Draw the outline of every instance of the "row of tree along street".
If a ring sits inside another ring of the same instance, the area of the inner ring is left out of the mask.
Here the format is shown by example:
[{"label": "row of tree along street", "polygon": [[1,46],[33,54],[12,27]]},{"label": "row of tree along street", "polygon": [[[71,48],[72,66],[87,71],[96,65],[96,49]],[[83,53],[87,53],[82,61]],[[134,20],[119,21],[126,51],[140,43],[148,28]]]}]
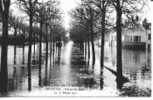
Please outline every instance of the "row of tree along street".
[{"label": "row of tree along street", "polygon": [[[28,88],[29,92],[32,89],[31,82],[32,81],[31,76],[31,68],[32,56],[31,58],[32,52],[32,45],[34,45],[34,49],[35,51],[35,47],[39,42],[39,86],[42,86],[42,81],[41,83],[42,77],[41,78],[42,70],[42,43],[46,43],[46,59],[45,57],[46,65],[45,64],[46,70],[47,71],[48,62],[49,48],[52,53],[50,53],[50,59],[53,58],[54,54],[54,50],[55,46],[61,47],[62,45],[62,41],[64,41],[66,32],[63,26],[62,25],[61,14],[62,14],[59,8],[58,9],[59,2],[58,2],[54,0],[50,0],[42,2],[39,2],[39,0],[16,0],[16,1],[12,3],[11,0],[1,0],[0,3],[0,13],[2,21],[2,35],[0,40],[1,48],[1,56],[0,77],[0,81],[1,79],[0,86],[0,91],[3,95],[3,93],[7,93],[8,89],[8,66],[7,62],[8,52],[8,45],[12,44],[13,45],[15,46],[14,49],[16,52],[16,46],[19,45],[23,46],[23,52],[24,50],[24,45],[28,45],[28,59],[27,63],[28,73]],[[28,19],[26,19],[23,17],[19,17],[13,14],[11,11],[10,7],[13,3],[14,6],[14,4],[18,6],[22,12],[26,14]],[[11,29],[15,30],[13,31],[14,33],[10,35],[9,32],[10,28]],[[25,23],[28,21],[29,24]]]},{"label": "row of tree along street", "polygon": [[[0,37],[1,51],[0,79],[0,91],[3,95],[8,92],[8,62],[7,64],[8,57],[8,45],[14,45],[14,55],[16,54],[16,46],[19,45],[23,46],[23,54],[25,49],[24,46],[28,46],[28,59],[27,63],[28,75],[28,90],[31,91],[32,89],[32,77],[31,79],[32,73],[32,49],[35,53],[36,44],[39,44],[39,59],[38,64],[39,80],[38,84],[41,88],[42,84],[42,61],[44,61],[43,56],[43,44],[45,44],[45,50],[46,48],[45,57],[45,73],[49,72],[48,71],[48,62],[50,57],[50,65],[51,63],[52,57],[54,61],[55,52],[55,48],[59,47],[57,51],[61,52],[62,41],[65,41],[66,37],[66,32],[62,25],[62,14],[59,8],[58,9],[59,3],[57,0],[50,0],[39,2],[42,0],[16,0],[15,2],[11,2],[11,0],[0,0],[0,13],[2,21],[2,36]],[[128,27],[126,23],[128,22],[135,25],[135,21],[137,21],[136,16],[140,14],[137,14],[142,11],[145,6],[145,0],[82,0],[79,6],[71,12],[72,19],[72,26],[70,30],[70,37],[73,41],[81,46],[82,50],[85,54],[85,59],[87,59],[88,66],[91,60],[93,70],[94,69],[96,60],[95,40],[100,36],[101,43],[100,68],[101,66],[100,73],[100,86],[102,90],[104,82],[103,75],[103,70],[105,66],[104,63],[104,55],[105,35],[112,30],[116,30],[117,57],[116,55],[117,63],[117,67],[116,65],[117,72],[114,72],[117,77],[116,78],[117,88],[121,90],[123,83],[128,80],[123,76],[122,69],[122,28]],[[20,10],[26,15],[26,19],[25,17],[19,17],[13,14],[11,8],[9,7],[13,4],[17,5]],[[10,36],[9,32],[13,29],[14,31]],[[16,62],[16,57],[14,56],[14,65]],[[48,80],[45,80],[46,85]]]},{"label": "row of tree along street", "polygon": [[[125,81],[123,77],[122,68],[122,30],[123,26],[125,28],[129,26],[126,26],[125,22],[128,22],[132,24],[135,24],[135,18],[140,11],[141,14],[141,12],[145,6],[145,1],[143,0],[81,0],[80,6],[73,10],[71,14],[73,18],[72,28],[71,28],[70,32],[70,36],[72,40],[83,45],[87,56],[86,57],[90,62],[90,59],[92,59],[92,65],[93,69],[94,67],[96,58],[95,55],[95,46],[94,41],[99,38],[97,37],[101,37],[101,55],[100,57],[101,73],[100,85],[102,90],[103,88],[103,83],[104,85],[103,78],[103,70],[105,66],[104,63],[104,50],[105,38],[105,34],[106,34],[112,30],[116,30],[117,54],[116,58],[117,60],[117,71],[116,76],[117,76],[116,80],[118,89],[121,89],[124,82]],[[90,54],[90,46],[92,49],[92,58]]]}]

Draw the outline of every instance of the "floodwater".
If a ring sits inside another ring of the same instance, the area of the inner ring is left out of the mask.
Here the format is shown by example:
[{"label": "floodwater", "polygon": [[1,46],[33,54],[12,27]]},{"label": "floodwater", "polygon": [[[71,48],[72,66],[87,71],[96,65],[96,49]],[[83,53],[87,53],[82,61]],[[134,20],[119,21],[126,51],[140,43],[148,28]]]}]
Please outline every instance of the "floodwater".
[{"label": "floodwater", "polygon": [[[145,50],[140,50],[126,49],[122,49],[123,73],[123,75],[127,77],[130,81],[131,82],[126,83],[123,88],[123,94],[120,95],[127,96],[138,96],[140,93],[142,97],[143,96],[149,91],[151,92],[151,79],[152,81],[151,72],[151,53],[150,51],[146,52]],[[110,45],[109,42],[106,42],[105,47],[105,52],[106,56],[105,57],[105,61],[106,65],[111,66],[112,66],[112,68],[116,70],[116,47],[114,43],[114,45]],[[140,92],[140,91],[142,92],[143,91],[142,95]]]},{"label": "floodwater", "polygon": [[[95,96],[94,93],[96,94],[95,89],[99,91],[96,96],[116,96],[120,95],[127,96],[130,94],[126,94],[127,89],[131,86],[135,86],[143,89],[143,90],[147,89],[151,89],[151,66],[150,62],[146,63],[146,55],[145,51],[137,51],[133,50],[123,49],[123,74],[130,79],[130,82],[124,85],[123,91],[119,92],[115,87],[115,76],[110,72],[106,69],[104,69],[104,90],[100,90],[99,73],[100,73],[99,64],[99,53],[100,48],[96,47],[96,64],[94,69],[94,73],[90,73],[88,69],[90,69],[90,67],[86,65],[86,63],[83,57],[83,52],[79,46],[71,41],[69,41],[64,45],[62,46],[60,54],[55,50],[55,52],[54,57],[50,58],[50,53],[52,53],[49,49],[48,59],[49,59],[48,63],[47,72],[45,70],[45,59],[46,53],[45,44],[43,44],[42,61],[42,87],[39,87],[39,71],[38,67],[39,59],[39,46],[37,43],[34,51],[34,46],[31,48],[33,48],[32,53],[32,91],[28,93],[28,82],[27,63],[28,47],[26,46],[25,45],[24,50],[22,46],[8,46],[8,77],[9,81],[8,88],[8,96],[42,96],[65,95],[63,96],[67,95],[71,96],[69,92],[58,92],[59,93],[52,92],[54,93],[49,92],[40,92],[40,88],[41,90],[42,91],[56,91],[60,90],[64,87],[72,87],[70,88],[64,88],[64,91],[70,91],[71,88],[73,92],[75,90],[76,90],[72,95],[81,95],[86,96],[87,94],[80,92],[82,91],[91,90],[95,91],[93,93],[90,91],[91,95]],[[106,42],[105,49],[105,62],[106,66],[111,67],[109,68],[115,69],[116,61],[116,50],[114,47],[110,47],[108,42],[107,44]],[[148,57],[148,61],[150,61],[150,57]],[[60,88],[52,88],[54,87],[62,87]],[[79,92],[81,93],[76,93],[76,91],[81,91]],[[1,48],[0,51],[1,53]],[[150,66],[145,66],[148,65]],[[102,91],[103,93],[100,92]]]}]

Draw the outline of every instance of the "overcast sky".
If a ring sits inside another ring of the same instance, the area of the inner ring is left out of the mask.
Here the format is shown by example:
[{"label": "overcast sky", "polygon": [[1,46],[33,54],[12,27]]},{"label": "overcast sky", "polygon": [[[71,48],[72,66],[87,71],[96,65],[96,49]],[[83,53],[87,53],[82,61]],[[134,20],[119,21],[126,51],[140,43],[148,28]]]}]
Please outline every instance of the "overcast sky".
[{"label": "overcast sky", "polygon": [[[77,6],[79,0],[58,0],[62,3],[60,3],[60,7],[62,11],[63,15],[62,16],[64,22],[63,23],[63,24],[66,29],[69,29],[70,25],[69,27],[71,20],[71,16],[70,18],[69,12]],[[13,8],[13,13],[17,16],[27,16],[23,13],[18,9],[17,8],[15,4],[12,4],[11,7],[12,10]],[[15,1],[17,0],[12,0],[12,3]],[[48,0],[44,0],[44,2],[46,1]]]},{"label": "overcast sky", "polygon": [[[63,20],[64,22],[63,23],[65,28],[68,29],[69,29],[70,25],[69,27],[71,20],[71,16],[70,18],[69,12],[76,7],[79,1],[80,0],[59,0],[61,1],[60,8],[62,9],[63,15]],[[147,4],[150,6],[146,7],[146,8],[143,13],[142,16],[142,18],[146,17],[150,20],[148,21],[152,21],[153,19],[153,8],[152,10],[153,6],[153,2],[150,2],[151,1],[149,0],[149,3],[148,1],[147,3],[148,0],[146,0]],[[14,9],[14,14],[17,16],[23,16],[24,14],[19,11],[21,10],[17,9],[15,8],[17,7],[13,7],[16,5],[13,5],[10,7]],[[15,0],[12,0],[13,3]],[[46,1],[48,0],[44,0],[42,1]]]},{"label": "overcast sky", "polygon": [[77,4],[78,0],[61,0],[61,8],[64,12],[64,25],[66,29],[69,29],[71,27],[69,26],[71,21],[71,16],[70,18],[69,12],[76,7],[77,7]]}]

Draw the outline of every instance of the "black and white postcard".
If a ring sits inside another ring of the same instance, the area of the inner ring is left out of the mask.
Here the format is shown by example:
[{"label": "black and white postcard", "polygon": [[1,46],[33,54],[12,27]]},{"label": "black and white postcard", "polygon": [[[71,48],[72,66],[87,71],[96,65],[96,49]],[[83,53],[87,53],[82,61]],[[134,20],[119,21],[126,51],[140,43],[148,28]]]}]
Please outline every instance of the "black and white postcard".
[{"label": "black and white postcard", "polygon": [[151,59],[152,35],[153,5],[153,0],[0,0],[0,97],[124,97],[145,97],[150,98],[152,95],[152,64]]}]

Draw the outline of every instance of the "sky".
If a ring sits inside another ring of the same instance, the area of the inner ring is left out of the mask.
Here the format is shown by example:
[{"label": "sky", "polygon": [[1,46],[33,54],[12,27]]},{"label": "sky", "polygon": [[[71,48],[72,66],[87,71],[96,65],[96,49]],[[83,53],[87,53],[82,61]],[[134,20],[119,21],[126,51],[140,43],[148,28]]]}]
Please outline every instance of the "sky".
[{"label": "sky", "polygon": [[64,27],[68,30],[70,27],[71,18],[69,14],[70,11],[76,7],[77,7],[77,4],[78,0],[60,0],[61,2],[61,9],[62,9],[64,13],[63,17],[64,21]]},{"label": "sky", "polygon": [[[67,31],[70,27],[71,17],[70,18],[69,12],[76,7],[77,7],[78,1],[80,0],[59,0],[60,2],[60,7],[62,11],[63,15],[62,13],[63,23],[63,24]],[[14,4],[10,7],[13,9],[13,13],[17,16],[25,16],[27,15],[23,14],[19,9],[18,10],[15,4]],[[15,1],[17,0],[12,0],[12,3]],[[44,0],[44,2],[46,1],[48,0]]]},{"label": "sky", "polygon": [[[62,3],[60,3],[60,7],[62,11],[63,15],[62,16],[63,20],[63,24],[66,29],[68,30],[70,27],[71,19],[71,15],[70,17],[69,13],[72,9],[76,8],[78,3],[79,3],[80,0],[58,0]],[[153,2],[150,2],[150,0],[146,0],[149,5],[144,11],[142,15],[144,15],[141,17],[146,17],[150,20],[148,21],[153,21],[153,13],[152,15],[153,11],[153,8],[152,10],[153,6]],[[12,8],[14,8],[14,12],[16,16],[22,16],[22,13],[24,17],[24,14],[19,11],[21,10],[15,9],[14,5],[12,5]],[[48,0],[43,0],[44,2]],[[15,0],[12,0],[13,3]]]},{"label": "sky", "polygon": [[150,0],[146,0],[146,4],[148,5],[144,8],[142,15],[147,18],[150,22],[153,21],[153,13],[152,15],[153,11],[153,1],[151,2]]}]

